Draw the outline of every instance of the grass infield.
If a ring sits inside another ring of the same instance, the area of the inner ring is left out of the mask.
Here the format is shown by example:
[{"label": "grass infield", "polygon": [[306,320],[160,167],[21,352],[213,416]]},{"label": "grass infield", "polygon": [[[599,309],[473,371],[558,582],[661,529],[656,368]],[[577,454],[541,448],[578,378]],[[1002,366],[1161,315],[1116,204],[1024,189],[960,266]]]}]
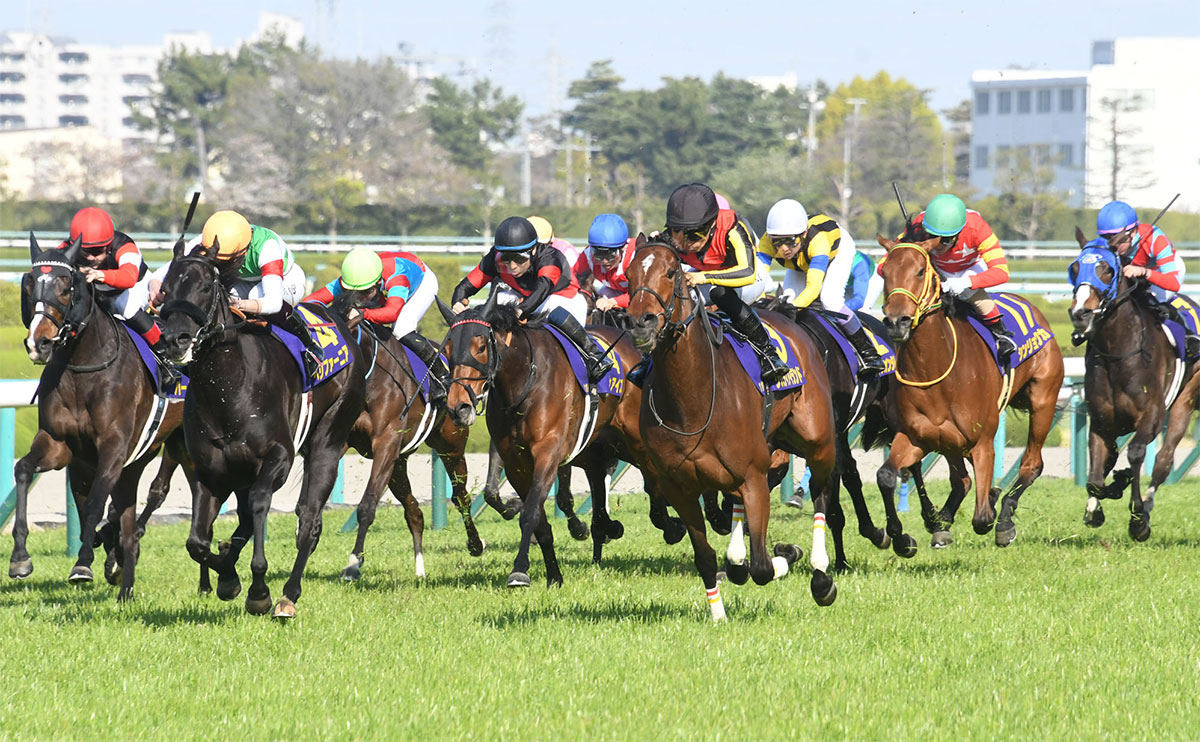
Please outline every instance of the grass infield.
[{"label": "grass infield", "polygon": [[[832,608],[818,608],[809,596],[807,559],[785,580],[764,587],[721,585],[730,621],[712,626],[688,543],[666,546],[647,521],[644,497],[625,496],[612,509],[626,523],[626,538],[609,545],[604,565],[590,564],[590,545],[569,540],[562,520],[554,523],[566,585],[548,591],[536,546],[529,590],[503,588],[517,543],[517,526],[488,512],[479,521],[489,547],[481,558],[467,556],[460,524],[426,535],[427,580],[413,577],[410,539],[398,508],[385,508],[371,533],[363,582],[352,586],[337,579],[354,537],[337,532],[347,511],[328,512],[324,537],[310,564],[298,618],[288,625],[244,614],[242,603],[195,595],[197,569],[184,551],[185,525],[153,526],[145,536],[135,602],[119,607],[108,584],[70,588],[62,530],[35,533],[29,541],[37,570],[28,582],[0,581],[0,647],[9,679],[0,711],[0,738],[355,739],[365,738],[610,739],[1191,738],[1200,727],[1200,649],[1195,637],[1200,592],[1196,479],[1160,493],[1150,543],[1129,542],[1125,503],[1108,502],[1108,524],[1095,531],[1082,526],[1083,492],[1065,480],[1042,480],[1022,500],[1017,543],[1003,551],[970,530],[970,510],[960,514],[950,549],[933,552],[915,511],[904,518],[922,548],[912,561],[878,551],[847,528],[852,572],[839,578],[839,596]],[[269,582],[277,598],[293,556],[294,516],[278,514],[270,521]],[[811,513],[775,506],[769,536],[810,547]],[[935,500],[945,497],[945,483],[934,483]],[[248,550],[239,570],[248,586]],[[217,533],[226,537],[233,526],[223,519]]]}]

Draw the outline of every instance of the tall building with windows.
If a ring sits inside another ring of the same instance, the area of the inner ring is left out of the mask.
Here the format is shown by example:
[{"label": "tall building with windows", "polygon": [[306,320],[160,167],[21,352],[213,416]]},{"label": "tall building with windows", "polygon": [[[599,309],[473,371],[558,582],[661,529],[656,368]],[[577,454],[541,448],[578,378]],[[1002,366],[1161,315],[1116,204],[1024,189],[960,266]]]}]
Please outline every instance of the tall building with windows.
[{"label": "tall building with windows", "polygon": [[1176,207],[1200,211],[1200,137],[1194,136],[1194,122],[1200,119],[1200,87],[1194,77],[1200,66],[1200,38],[1130,38],[1093,42],[1091,67],[1081,71],[1007,70],[976,71],[972,77],[972,121],[970,185],[984,196],[1002,191],[1009,179],[1035,168],[1051,168],[1054,175],[1046,187],[1065,193],[1071,205],[1097,207],[1115,195],[1137,206],[1165,205],[1176,192],[1184,193]]}]

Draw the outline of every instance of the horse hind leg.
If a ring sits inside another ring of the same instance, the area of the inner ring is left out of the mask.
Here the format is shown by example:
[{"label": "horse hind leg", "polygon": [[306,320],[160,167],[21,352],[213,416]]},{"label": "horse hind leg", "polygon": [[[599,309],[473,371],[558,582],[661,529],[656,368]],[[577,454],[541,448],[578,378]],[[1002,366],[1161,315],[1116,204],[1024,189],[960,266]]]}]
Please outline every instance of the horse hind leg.
[{"label": "horse hind leg", "polygon": [[395,498],[399,501],[404,509],[406,522],[413,542],[414,562],[414,573],[417,578],[422,579],[426,577],[423,549],[424,518],[418,502],[412,493],[411,484],[407,476],[407,467],[397,462],[397,467],[393,471],[393,475],[389,484],[390,490]]},{"label": "horse hind leg", "polygon": [[[355,542],[346,566],[339,575],[343,581],[354,582],[360,579],[365,559],[364,555],[365,543],[369,529],[374,521],[379,503],[390,476],[394,481],[396,470],[402,466],[397,457],[399,446],[399,436],[393,436],[385,442],[374,441],[372,447],[375,452],[366,488],[356,508],[357,529]],[[404,504],[404,499],[397,494],[398,501]]]},{"label": "horse hind leg", "polygon": [[890,547],[890,539],[884,529],[875,526],[864,497],[862,480],[848,443],[843,432],[840,439],[839,472],[841,481],[850,496],[856,515],[860,535],[867,539],[878,549],[886,549]]},{"label": "horse hind leg", "polygon": [[[678,543],[688,532],[681,519],[670,516],[666,500],[657,493],[657,485],[646,480],[646,490],[648,495],[650,508],[649,517],[653,525],[661,531],[665,543],[670,544]],[[715,500],[715,493],[712,494]],[[707,504],[705,508],[707,514]]]},{"label": "horse hind leg", "polygon": [[[1088,496],[1083,520],[1085,525],[1092,528],[1099,528],[1106,520],[1100,501],[1111,497],[1105,482],[1107,475],[1115,465],[1118,454],[1115,441],[1107,440],[1094,430],[1089,433],[1089,474],[1086,489]],[[1114,477],[1114,485],[1119,480],[1120,474]],[[1116,497],[1120,497],[1119,492]]]},{"label": "horse hind leg", "polygon": [[[702,493],[704,515],[713,531],[719,535],[728,535],[732,527],[731,517],[721,506],[718,500],[718,490],[709,490]],[[681,536],[686,534],[686,530],[680,521],[679,526]]]},{"label": "horse hind leg", "polygon": [[502,500],[500,494],[501,480],[503,472],[503,463],[494,444],[489,447],[488,469],[483,494],[484,501],[506,520],[510,520],[518,514],[524,503],[519,499]]},{"label": "horse hind leg", "polygon": [[571,466],[563,466],[557,472],[557,487],[555,501],[558,508],[567,518],[568,531],[575,541],[585,541],[589,536],[590,532],[588,527],[575,513],[573,495],[570,488]]},{"label": "horse hind leg", "polygon": [[1012,520],[1022,494],[1043,471],[1042,448],[1053,424],[1056,394],[1048,399],[1034,402],[1029,417],[1028,439],[1022,458],[1017,477],[1001,500],[1001,507],[997,517],[995,540],[997,546],[1004,547],[1012,543],[1016,538],[1017,530]]}]

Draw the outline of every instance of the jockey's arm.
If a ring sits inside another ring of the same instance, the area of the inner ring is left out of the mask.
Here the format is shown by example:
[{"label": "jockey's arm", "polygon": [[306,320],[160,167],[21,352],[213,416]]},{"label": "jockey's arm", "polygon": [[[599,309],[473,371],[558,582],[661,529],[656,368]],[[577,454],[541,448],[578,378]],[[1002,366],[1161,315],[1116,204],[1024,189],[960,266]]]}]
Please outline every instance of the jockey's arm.
[{"label": "jockey's arm", "polygon": [[319,303],[323,305],[328,306],[332,303],[337,294],[341,292],[340,279],[335,279],[323,287],[301,299],[302,303],[306,302]]},{"label": "jockey's arm", "polygon": [[1009,268],[1003,250],[996,236],[989,226],[980,218],[982,239],[979,239],[977,250],[986,266],[985,270],[971,277],[971,289],[985,289],[1005,283],[1009,280]]},{"label": "jockey's arm", "polygon": [[734,228],[729,230],[726,237],[726,260],[730,265],[717,269],[697,272],[702,283],[735,288],[753,284],[757,262],[753,245],[743,237],[738,229]]},{"label": "jockey's arm", "polygon": [[[1177,292],[1181,289],[1182,281],[1182,261],[1178,256],[1170,240],[1156,228],[1152,234],[1152,240],[1148,252],[1149,257],[1145,266],[1147,270],[1146,278],[1151,284],[1172,292]],[[1132,264],[1137,265],[1142,261],[1136,260],[1144,254],[1140,252],[1136,256]]]},{"label": "jockey's arm", "polygon": [[804,290],[793,300],[793,304],[798,307],[808,307],[820,294],[829,264],[835,235],[829,231],[822,231],[814,235],[808,246],[809,264],[806,274],[806,282]]},{"label": "jockey's arm", "polygon": [[395,322],[410,295],[410,284],[408,278],[402,274],[397,274],[390,279],[385,286],[386,300],[383,307],[367,308],[362,311],[364,319],[374,323],[388,325]]},{"label": "jockey's arm", "polygon": [[529,317],[555,290],[555,286],[559,284],[562,276],[562,270],[556,265],[551,264],[541,267],[538,271],[538,275],[531,293],[520,302],[517,307],[521,316]]},{"label": "jockey's arm", "polygon": [[456,286],[452,294],[451,305],[456,307],[494,280],[497,275],[495,264],[494,251],[490,251]]},{"label": "jockey's arm", "polygon": [[128,289],[133,287],[138,281],[142,259],[140,251],[132,240],[128,240],[122,244],[117,245],[114,241],[115,258],[119,268],[99,271],[102,275],[101,281],[108,286],[119,289]]},{"label": "jockey's arm", "polygon": [[868,291],[871,275],[869,261],[860,259],[855,261],[852,271],[851,282],[852,288],[850,296],[845,301],[845,306],[852,311],[857,311],[863,308]]}]

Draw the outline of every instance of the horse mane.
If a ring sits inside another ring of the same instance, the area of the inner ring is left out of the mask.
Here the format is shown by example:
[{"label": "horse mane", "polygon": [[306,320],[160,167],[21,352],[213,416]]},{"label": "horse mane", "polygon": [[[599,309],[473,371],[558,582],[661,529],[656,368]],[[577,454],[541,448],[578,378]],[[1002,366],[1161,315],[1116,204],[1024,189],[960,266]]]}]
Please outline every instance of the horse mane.
[{"label": "horse mane", "polygon": [[527,329],[534,329],[543,327],[546,321],[540,317],[528,317],[524,321],[517,317],[515,306],[497,304],[491,308],[486,317],[484,315],[485,305],[469,308],[459,315],[459,320],[476,320],[485,322],[496,332],[511,332],[523,326]]},{"label": "horse mane", "polygon": [[[333,299],[329,307],[331,314],[345,319],[348,315],[351,309],[359,307],[358,301],[361,297],[362,291],[354,289],[344,289]],[[381,306],[385,303],[382,293],[376,300],[366,304],[360,305],[364,308],[377,308]]]},{"label": "horse mane", "polygon": [[922,223],[915,223],[910,220],[906,225],[905,229],[900,241],[907,243],[919,243],[931,239],[932,236],[925,230]]}]

